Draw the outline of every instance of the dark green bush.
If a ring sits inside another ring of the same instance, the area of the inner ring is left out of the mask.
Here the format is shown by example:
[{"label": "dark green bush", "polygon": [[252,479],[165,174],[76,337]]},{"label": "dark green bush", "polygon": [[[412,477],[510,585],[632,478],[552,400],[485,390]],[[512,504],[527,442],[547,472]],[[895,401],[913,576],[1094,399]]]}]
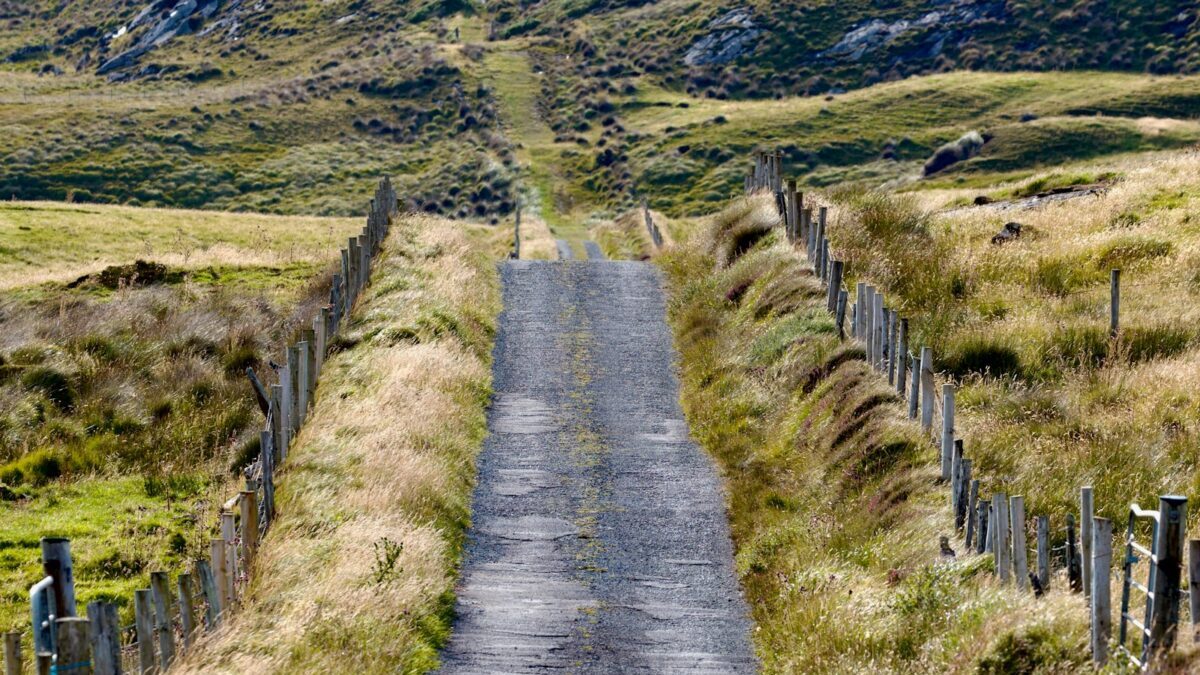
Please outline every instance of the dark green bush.
[{"label": "dark green bush", "polygon": [[72,412],[75,406],[76,394],[69,377],[60,371],[48,366],[42,366],[27,371],[22,379],[22,383],[27,389],[44,394],[56,407],[65,412]]}]

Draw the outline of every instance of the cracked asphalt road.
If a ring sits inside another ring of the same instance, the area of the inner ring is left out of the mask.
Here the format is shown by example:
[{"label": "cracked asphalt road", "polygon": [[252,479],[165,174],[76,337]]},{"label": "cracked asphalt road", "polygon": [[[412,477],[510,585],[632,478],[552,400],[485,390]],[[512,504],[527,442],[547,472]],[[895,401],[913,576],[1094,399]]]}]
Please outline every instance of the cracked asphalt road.
[{"label": "cracked asphalt road", "polygon": [[443,658],[442,673],[515,673],[559,670],[578,673],[748,673],[757,670],[750,639],[751,623],[737,584],[720,480],[710,459],[690,438],[678,401],[674,353],[667,325],[661,281],[654,266],[637,262],[582,261],[564,262],[512,261],[501,264],[505,303],[495,348],[493,404],[489,413],[490,433],[479,460],[479,482],[473,499],[473,521],[456,605],[457,619]]}]

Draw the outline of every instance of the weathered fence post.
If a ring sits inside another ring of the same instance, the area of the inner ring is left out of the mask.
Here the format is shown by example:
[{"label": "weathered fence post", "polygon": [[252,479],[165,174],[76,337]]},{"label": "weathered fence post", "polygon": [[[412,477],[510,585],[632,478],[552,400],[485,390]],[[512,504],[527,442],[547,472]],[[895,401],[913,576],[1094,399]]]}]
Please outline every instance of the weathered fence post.
[{"label": "weathered fence post", "polygon": [[155,613],[155,625],[158,638],[160,661],[161,668],[165,671],[174,660],[174,633],[172,619],[172,604],[168,576],[166,572],[152,572],[151,577],[151,592]]},{"label": "weathered fence post", "polygon": [[275,515],[274,492],[274,480],[273,476],[275,461],[273,449],[272,434],[270,430],[265,430],[260,433],[260,454],[263,473],[262,477],[265,506],[266,520],[268,525]]},{"label": "weathered fence post", "polygon": [[955,505],[955,523],[956,531],[960,531],[966,526],[969,519],[969,496],[972,472],[972,460],[962,458],[962,440],[956,440],[956,454],[958,458],[959,470],[957,481],[957,497]]},{"label": "weathered fence post", "polygon": [[1011,569],[1009,531],[1008,499],[1004,493],[995,493],[993,497],[993,513],[995,521],[992,527],[994,538],[995,565],[1001,584],[1005,585],[1009,584]]},{"label": "weathered fence post", "polygon": [[77,613],[76,606],[73,567],[70,549],[70,539],[58,537],[42,537],[41,542],[42,563],[45,575],[53,578],[54,583],[57,618],[75,617]]},{"label": "weathered fence post", "polygon": [[965,531],[964,544],[968,551],[974,548],[975,538],[977,535],[977,519],[976,514],[979,507],[978,494],[979,492],[980,482],[977,478],[970,481],[968,504],[966,511],[966,527]]},{"label": "weathered fence post", "polygon": [[54,672],[75,675],[93,675],[92,668],[89,619],[71,616],[56,619],[56,643],[57,651]]},{"label": "weathered fence post", "polygon": [[931,347],[922,346],[920,357],[920,385],[922,430],[927,434],[931,432],[933,423],[934,403],[933,353]]},{"label": "weathered fence post", "polygon": [[1200,643],[1200,539],[1191,539],[1188,543],[1188,566],[1189,612],[1192,626],[1194,643]]},{"label": "weathered fence post", "polygon": [[877,372],[881,372],[882,368],[883,350],[883,342],[886,328],[884,318],[885,314],[884,305],[885,299],[883,293],[875,293],[873,296],[874,303],[873,324],[874,329],[872,339],[873,346],[872,365]]},{"label": "weathered fence post", "polygon": [[941,450],[941,466],[942,480],[950,480],[953,476],[954,449],[955,385],[947,383],[943,385],[942,393],[943,403]]},{"label": "weathered fence post", "polygon": [[138,666],[140,675],[148,675],[156,671],[156,666],[153,625],[154,619],[150,589],[137,589],[134,596],[135,624],[138,652]]},{"label": "weathered fence post", "polygon": [[844,341],[846,337],[844,324],[845,320],[846,305],[848,300],[848,292],[841,288],[838,292],[835,315],[835,320],[837,327],[839,339]]},{"label": "weathered fence post", "polygon": [[215,594],[218,610],[218,622],[221,612],[230,607],[228,588],[228,559],[225,539],[217,536],[210,541],[211,566],[215,587]]},{"label": "weathered fence post", "polygon": [[1068,513],[1066,517],[1067,525],[1066,562],[1069,590],[1073,593],[1078,593],[1082,591],[1081,567],[1079,558],[1080,553],[1077,547],[1075,521],[1074,514]]},{"label": "weathered fence post", "polygon": [[984,549],[984,553],[991,553],[995,554],[996,548],[996,532],[995,532],[997,521],[996,515],[994,507],[995,495],[993,495],[992,502],[987,504],[986,523],[986,535]]},{"label": "weathered fence post", "polygon": [[909,370],[911,382],[908,403],[908,418],[914,420],[917,418],[920,399],[920,382],[921,374],[920,365],[915,355],[909,355]]},{"label": "weathered fence post", "polygon": [[1114,338],[1118,335],[1119,327],[1120,291],[1120,269],[1113,269],[1110,273],[1110,336]]},{"label": "weathered fence post", "polygon": [[888,312],[888,328],[889,334],[887,352],[887,366],[888,384],[894,386],[896,381],[897,359],[899,352],[897,348],[897,342],[899,326],[898,325],[898,314],[897,310],[893,309]]},{"label": "weathered fence post", "polygon": [[5,675],[22,675],[23,662],[21,655],[21,633],[16,631],[6,632],[4,642],[5,670]]},{"label": "weathered fence post", "polygon": [[236,532],[233,512],[223,510],[220,516],[220,533],[225,545],[224,549],[226,557],[225,566],[225,586],[222,590],[225,607],[232,608],[236,602],[236,586],[239,574],[239,567],[237,557]]},{"label": "weathered fence post", "polygon": [[842,284],[842,278],[845,264],[841,261],[832,261],[827,297],[827,306],[828,310],[831,314],[835,313],[838,299]]},{"label": "weathered fence post", "polygon": [[301,341],[295,345],[296,355],[296,362],[298,367],[297,386],[296,426],[297,430],[304,424],[307,416],[309,400],[309,382],[310,378],[309,363],[309,342]]},{"label": "weathered fence post", "polygon": [[91,624],[91,642],[93,667],[95,675],[120,675],[123,670],[121,659],[120,629],[116,604],[104,602],[90,602],[87,608],[89,620]]},{"label": "weathered fence post", "polygon": [[299,406],[300,401],[299,392],[303,388],[299,363],[300,359],[299,346],[293,343],[287,350],[286,359],[289,376],[289,389],[285,403],[288,409],[287,418],[289,425],[289,451],[290,449],[290,442],[298,433],[301,423],[301,414]]},{"label": "weathered fence post", "polygon": [[256,551],[259,540],[258,515],[257,494],[254,490],[241,491],[240,510],[243,536],[242,541],[245,552],[246,567],[249,567]]},{"label": "weathered fence post", "polygon": [[895,383],[897,388],[897,393],[903,400],[908,384],[906,373],[906,368],[908,357],[908,319],[899,319],[898,339],[896,349],[896,364],[897,370]]},{"label": "weathered fence post", "polygon": [[1092,552],[1093,533],[1092,529],[1093,523],[1093,489],[1089,485],[1081,488],[1080,496],[1081,504],[1081,552],[1083,591],[1085,597],[1090,596],[1091,588],[1093,550]]},{"label": "weathered fence post", "polygon": [[195,595],[193,577],[192,573],[180,573],[177,579],[177,589],[179,597],[180,613],[180,620],[182,632],[182,641],[184,650],[190,649],[194,641],[197,625],[195,603]]},{"label": "weathered fence post", "polygon": [[1186,518],[1186,497],[1174,495],[1160,496],[1159,521],[1154,549],[1153,601],[1151,605],[1149,652],[1152,656],[1171,650],[1175,642],[1179,620],[1179,607],[1181,596],[1182,558]]},{"label": "weathered fence post", "polygon": [[990,533],[989,513],[990,505],[987,500],[980,499],[977,504],[977,512],[978,510],[976,533],[976,552],[980,554],[987,552]]},{"label": "weathered fence post", "polygon": [[[196,565],[197,574],[206,603],[205,623],[207,631],[212,631],[218,626],[222,607],[217,582],[213,568],[209,561],[197,560]],[[218,559],[215,550],[212,555],[213,560]],[[217,540],[213,540],[214,549]]]},{"label": "weathered fence post", "polygon": [[1049,524],[1049,516],[1038,516],[1036,523],[1037,551],[1037,576],[1042,592],[1049,591],[1050,571]]},{"label": "weathered fence post", "polygon": [[518,204],[515,215],[514,230],[514,244],[512,257],[515,259],[520,259],[521,241],[520,227],[521,225],[521,209]]},{"label": "weathered fence post", "polygon": [[1110,581],[1112,550],[1112,520],[1096,517],[1090,529],[1093,537],[1090,547],[1093,556],[1089,566],[1093,576],[1088,586],[1091,590],[1091,642],[1094,664],[1102,667],[1108,660],[1108,644],[1111,637],[1111,608]]},{"label": "weathered fence post", "polygon": [[1013,565],[1018,589],[1025,590],[1029,588],[1029,574],[1028,570],[1024,504],[1022,496],[1012,496],[1010,500],[1010,504],[1013,556]]}]

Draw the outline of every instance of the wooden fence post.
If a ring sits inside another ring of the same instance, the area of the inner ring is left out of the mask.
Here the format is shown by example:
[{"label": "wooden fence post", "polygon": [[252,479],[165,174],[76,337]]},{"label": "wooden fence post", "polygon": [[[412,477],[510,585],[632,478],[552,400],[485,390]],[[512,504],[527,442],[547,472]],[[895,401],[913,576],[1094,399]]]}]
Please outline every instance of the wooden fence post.
[{"label": "wooden fence post", "polygon": [[883,293],[877,293],[873,295],[874,303],[874,335],[872,339],[873,343],[873,358],[872,365],[877,372],[882,372],[883,348],[883,343],[886,329],[884,315],[885,317],[885,310],[884,305],[885,299]]},{"label": "wooden fence post", "polygon": [[1179,620],[1179,606],[1181,598],[1182,557],[1185,532],[1187,498],[1176,495],[1165,495],[1159,499],[1159,523],[1154,549],[1153,601],[1151,605],[1149,653],[1155,655],[1167,652],[1174,646]]},{"label": "wooden fence post", "polygon": [[1089,566],[1093,576],[1088,586],[1091,590],[1091,642],[1094,664],[1102,667],[1108,660],[1108,644],[1111,637],[1111,610],[1110,581],[1112,550],[1112,520],[1096,517],[1090,528],[1093,538],[1089,547],[1092,552],[1092,559]]},{"label": "wooden fence post", "polygon": [[150,589],[137,589],[135,593],[134,601],[138,654],[138,666],[140,675],[147,675],[156,672],[156,666],[153,625],[154,619]]},{"label": "wooden fence post", "polygon": [[212,538],[210,543],[211,565],[215,587],[215,596],[218,609],[218,623],[221,613],[230,606],[226,590],[228,586],[228,566],[225,540],[220,537]]},{"label": "wooden fence post", "polygon": [[180,573],[177,579],[177,588],[179,597],[180,613],[180,619],[182,631],[182,641],[184,650],[190,649],[194,641],[197,627],[193,575],[189,573]]},{"label": "wooden fence post", "polygon": [[[212,631],[218,626],[222,607],[221,603],[218,583],[212,566],[209,561],[197,560],[196,565],[197,574],[206,603],[205,623],[207,631]],[[217,559],[214,551],[212,558]],[[213,540],[215,549],[215,542],[220,540]]]},{"label": "wooden fence post", "polygon": [[[279,386],[279,404],[278,408],[280,431],[278,453],[281,459],[286,458],[290,446],[291,434],[291,398],[292,394],[291,369],[285,365],[279,372],[279,384],[274,386]],[[287,358],[287,350],[285,350],[285,363]]]},{"label": "wooden fence post", "polygon": [[862,339],[864,343],[866,357],[868,365],[873,365],[873,340],[875,316],[874,313],[874,287],[868,284],[864,290],[864,304],[859,304],[859,313],[863,315],[863,334]]},{"label": "wooden fence post", "polygon": [[1041,588],[1044,593],[1049,590],[1050,572],[1049,522],[1048,516],[1039,516],[1036,521],[1037,551],[1037,576]]},{"label": "wooden fence post", "polygon": [[1075,521],[1074,514],[1068,513],[1066,517],[1067,524],[1066,561],[1069,591],[1073,593],[1078,593],[1082,591],[1081,567],[1079,559],[1080,555],[1076,542]]},{"label": "wooden fence post", "polygon": [[906,391],[908,384],[906,373],[906,368],[908,357],[908,319],[899,318],[898,338],[896,350],[896,366],[897,370],[895,382],[898,394],[903,401]]},{"label": "wooden fence post", "polygon": [[[959,459],[960,473],[958,480],[958,495],[955,507],[955,520],[956,530],[963,530],[968,524],[972,506],[970,494],[970,486],[972,482],[972,461],[968,459]],[[956,452],[961,458],[961,439],[956,447]]]},{"label": "wooden fence post", "polygon": [[887,351],[887,372],[889,385],[894,386],[896,382],[897,360],[899,352],[897,345],[899,327],[898,322],[898,314],[897,310],[893,309],[888,312],[888,329],[889,333]]},{"label": "wooden fence post", "polygon": [[315,333],[317,345],[316,353],[317,373],[318,378],[323,368],[323,364],[327,353],[329,333],[328,332],[328,326],[330,311],[329,307],[321,307],[314,324]]},{"label": "wooden fence post", "polygon": [[831,314],[835,313],[839,294],[841,290],[844,265],[843,261],[833,261],[832,263],[827,295],[827,309]]},{"label": "wooden fence post", "polygon": [[222,511],[220,518],[220,534],[224,542],[225,562],[225,585],[222,590],[225,608],[232,608],[236,601],[236,587],[239,574],[239,568],[237,556],[236,533],[233,513],[229,511]]},{"label": "wooden fence post", "polygon": [[73,617],[56,618],[56,644],[57,650],[55,668],[56,673],[69,673],[73,675],[92,675],[90,623],[87,618]]},{"label": "wooden fence post", "polygon": [[22,675],[23,662],[21,655],[21,633],[17,631],[5,632],[4,650],[5,660],[5,675]]},{"label": "wooden fence post", "polygon": [[934,398],[933,355],[932,348],[923,346],[920,355],[920,385],[922,430],[927,434],[932,430],[934,407]]},{"label": "wooden fence post", "polygon": [[299,407],[299,392],[302,388],[301,374],[299,364],[299,349],[297,344],[293,344],[287,348],[286,360],[289,377],[289,389],[285,403],[289,428],[289,451],[290,449],[290,441],[295,438],[299,430],[301,422],[301,415]]},{"label": "wooden fence post", "polygon": [[268,525],[275,515],[274,492],[274,469],[275,461],[272,443],[272,435],[269,430],[260,431],[260,459],[263,473],[262,477],[266,519]]},{"label": "wooden fence post", "polygon": [[1028,570],[1024,504],[1022,496],[1012,496],[1010,500],[1010,504],[1013,557],[1013,565],[1018,589],[1026,591],[1029,587],[1029,574]]},{"label": "wooden fence post", "polygon": [[1119,326],[1120,292],[1120,269],[1113,269],[1110,273],[1110,337],[1114,338],[1118,336]]},{"label": "wooden fence post", "polygon": [[917,418],[920,399],[920,384],[921,374],[920,365],[917,357],[913,355],[909,355],[909,375],[911,380],[910,389],[908,400],[908,418],[914,420]]},{"label": "wooden fence post", "polygon": [[979,479],[972,479],[970,482],[968,508],[967,507],[966,529],[964,543],[969,552],[974,546],[976,536],[981,536],[977,524],[978,520],[976,515],[979,509],[979,499],[978,499],[980,483]]},{"label": "wooden fence post", "polygon": [[995,553],[995,541],[996,537],[995,530],[996,524],[995,511],[993,507],[995,496],[992,500],[986,504],[985,517],[984,522],[985,526],[981,531],[984,535],[982,550],[985,553]]},{"label": "wooden fence post", "polygon": [[865,318],[861,309],[865,306],[866,282],[859,281],[856,285],[856,295],[854,319],[852,332],[855,339],[861,340],[863,336],[863,326]]},{"label": "wooden fence post", "polygon": [[1189,606],[1194,643],[1200,643],[1200,539],[1191,539],[1188,543],[1188,570]]},{"label": "wooden fence post", "polygon": [[943,385],[942,393],[943,399],[942,433],[941,440],[941,470],[942,480],[950,480],[953,475],[953,459],[954,451],[955,385],[947,383]]},{"label": "wooden fence post", "polygon": [[58,537],[42,537],[41,542],[42,564],[45,575],[54,579],[54,584],[56,607],[56,618],[75,617],[77,613],[75,595],[73,568],[69,539]]},{"label": "wooden fence post", "polygon": [[846,337],[845,329],[844,325],[845,321],[846,306],[848,299],[848,292],[843,289],[839,289],[838,294],[835,313],[835,320],[840,340],[844,341]]},{"label": "wooden fence post", "polygon": [[296,355],[296,361],[298,368],[297,385],[296,427],[298,432],[306,420],[309,401],[309,382],[310,378],[309,363],[309,342],[301,341],[295,345]]},{"label": "wooden fence post", "polygon": [[995,520],[993,528],[994,539],[995,566],[1002,585],[1006,585],[1010,582],[1011,565],[1010,554],[1008,501],[1004,493],[996,493],[993,497],[993,513]]},{"label": "wooden fence post", "polygon": [[787,202],[786,218],[787,228],[786,233],[786,237],[789,244],[795,244],[797,236],[798,216],[798,199],[797,184],[795,179],[789,179],[787,183],[786,204]]},{"label": "wooden fence post", "polygon": [[1093,489],[1089,485],[1081,488],[1080,496],[1081,502],[1081,552],[1083,591],[1085,597],[1090,596],[1091,588],[1093,550],[1092,552],[1093,533],[1092,529],[1094,517],[1093,508]]},{"label": "wooden fence post", "polygon": [[512,257],[515,259],[520,259],[521,243],[521,236],[520,232],[521,220],[521,209],[518,204],[515,215],[514,230],[514,243]]},{"label": "wooden fence post", "polygon": [[152,600],[155,611],[155,626],[158,640],[161,670],[167,670],[174,659],[174,652],[173,607],[168,576],[166,572],[152,572],[151,577],[151,592]]},{"label": "wooden fence post", "polygon": [[245,552],[245,561],[248,568],[256,551],[259,539],[257,493],[253,490],[241,491],[240,512],[243,534],[242,541]]}]

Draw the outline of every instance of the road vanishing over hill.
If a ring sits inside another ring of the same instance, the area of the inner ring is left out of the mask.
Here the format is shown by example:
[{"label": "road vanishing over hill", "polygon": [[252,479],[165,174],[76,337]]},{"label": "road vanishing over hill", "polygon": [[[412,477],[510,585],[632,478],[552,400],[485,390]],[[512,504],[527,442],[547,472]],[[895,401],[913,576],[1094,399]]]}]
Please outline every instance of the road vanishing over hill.
[{"label": "road vanishing over hill", "polygon": [[691,440],[678,400],[675,360],[658,272],[648,263],[590,260],[561,262],[511,261],[502,264],[504,303],[494,354],[494,401],[489,413],[490,433],[480,457],[472,524],[457,601],[457,622],[443,658],[443,673],[513,673],[554,670],[584,673],[635,672],[748,673],[756,670],[747,608],[739,592],[719,477],[709,457]]}]

